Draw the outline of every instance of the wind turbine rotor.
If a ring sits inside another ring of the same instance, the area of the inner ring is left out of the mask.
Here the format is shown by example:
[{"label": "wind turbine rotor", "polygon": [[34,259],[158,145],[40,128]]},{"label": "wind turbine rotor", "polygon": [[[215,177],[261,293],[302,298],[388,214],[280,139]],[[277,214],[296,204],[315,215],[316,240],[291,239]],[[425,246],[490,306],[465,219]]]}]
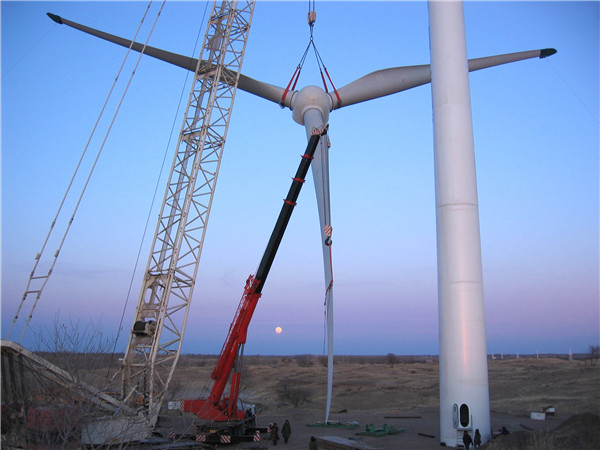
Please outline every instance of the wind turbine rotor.
[{"label": "wind turbine rotor", "polygon": [[[431,82],[431,70],[429,64],[421,65],[397,67],[384,69],[372,72],[338,89],[339,101],[333,93],[326,93],[316,86],[308,86],[320,90],[326,95],[328,104],[326,109],[323,99],[318,99],[320,109],[330,111],[358,103],[393,94]],[[144,47],[142,44],[73,22],[54,14],[48,13],[49,17],[57,23],[66,25],[92,35],[116,44],[140,52],[144,49],[144,54],[194,72],[196,70],[198,59],[177,54],[149,46]],[[293,110],[301,108],[296,97],[301,91],[293,91],[284,96],[287,89],[240,74],[238,84],[239,89]],[[469,71],[473,71],[535,57],[544,58],[556,53],[555,49],[548,48],[472,59],[468,61]],[[301,120],[302,114],[297,112],[293,119],[300,124],[304,124]],[[207,62],[207,71],[212,69]],[[327,119],[324,114],[325,124]]]}]

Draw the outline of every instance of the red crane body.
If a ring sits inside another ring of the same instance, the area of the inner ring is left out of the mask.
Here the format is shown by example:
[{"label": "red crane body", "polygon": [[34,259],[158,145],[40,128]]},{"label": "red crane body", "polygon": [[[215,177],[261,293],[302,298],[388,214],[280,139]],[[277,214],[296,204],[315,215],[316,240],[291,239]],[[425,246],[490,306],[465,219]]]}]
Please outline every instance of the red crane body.
[{"label": "red crane body", "polygon": [[[322,135],[326,134],[327,126],[321,130],[314,130],[301,161],[270,238],[255,276],[249,276],[246,282],[245,289],[217,362],[210,377],[214,380],[210,395],[204,399],[182,400],[182,411],[195,413],[200,420],[215,422],[231,422],[247,424],[252,428],[255,424],[254,413],[251,408],[246,409],[239,398],[239,393],[241,381],[241,368],[243,356],[243,348],[246,341],[248,327],[259,299],[266,279],[286,228],[317,146]],[[231,377],[229,397],[222,396]]]},{"label": "red crane body", "polygon": [[[214,382],[210,395],[205,399],[183,400],[183,412],[193,412],[201,419],[217,421],[243,420],[247,414],[242,405],[238,404],[239,391],[241,380],[241,372],[233,370],[243,345],[246,341],[247,331],[249,324],[261,294],[255,292],[259,282],[252,275],[247,280],[245,290],[231,325],[225,342],[211,376]],[[222,396],[231,375],[230,393],[228,397]]]}]

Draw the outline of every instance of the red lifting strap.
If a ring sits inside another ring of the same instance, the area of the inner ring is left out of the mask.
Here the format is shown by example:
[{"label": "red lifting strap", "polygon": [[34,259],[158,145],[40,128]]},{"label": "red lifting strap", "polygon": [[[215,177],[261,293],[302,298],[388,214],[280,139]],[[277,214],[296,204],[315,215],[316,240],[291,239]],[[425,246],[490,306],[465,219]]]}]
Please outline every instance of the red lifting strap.
[{"label": "red lifting strap", "polygon": [[324,87],[326,93],[328,93],[329,92],[327,86],[326,81],[325,79],[322,71],[320,71],[320,73]]},{"label": "red lifting strap", "polygon": [[337,90],[334,85],[328,72],[325,66],[323,66],[326,74],[330,82],[336,96],[337,100],[337,108],[341,107],[341,99]]},{"label": "red lifting strap", "polygon": [[299,66],[300,70],[298,71],[295,79],[293,85],[292,84],[291,90],[294,91],[300,75],[301,69],[303,67]]},{"label": "red lifting strap", "polygon": [[296,206],[297,204],[297,203],[284,199],[284,203],[288,204],[292,206]]},{"label": "red lifting strap", "polygon": [[[287,95],[293,82],[292,90],[294,90],[300,74],[301,67],[302,66],[298,65],[295,70],[287,86],[284,91],[280,104],[282,107],[284,104],[284,102]],[[294,80],[295,77],[295,82]]]},{"label": "red lifting strap", "polygon": [[292,177],[293,181],[297,181],[303,183],[305,182],[305,180],[300,178],[293,178]]}]

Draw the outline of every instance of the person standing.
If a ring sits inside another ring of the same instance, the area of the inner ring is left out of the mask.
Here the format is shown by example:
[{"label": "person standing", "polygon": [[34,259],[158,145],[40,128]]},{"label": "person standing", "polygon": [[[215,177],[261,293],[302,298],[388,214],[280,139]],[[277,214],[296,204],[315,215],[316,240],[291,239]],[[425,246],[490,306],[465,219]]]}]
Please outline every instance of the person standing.
[{"label": "person standing", "polygon": [[471,437],[465,429],[463,436],[463,443],[465,447],[466,450],[469,450],[470,446],[473,442]]},{"label": "person standing", "polygon": [[271,438],[273,445],[277,445],[277,444],[279,437],[278,431],[279,431],[278,427],[276,422],[274,422],[271,427]]},{"label": "person standing", "polygon": [[481,444],[481,435],[479,429],[476,429],[473,442],[474,446],[474,448],[479,448]]},{"label": "person standing", "polygon": [[282,428],[282,434],[284,441],[285,444],[287,444],[290,436],[291,434],[291,426],[289,422],[290,421],[286,419],[284,424]]},{"label": "person standing", "polygon": [[309,445],[309,450],[318,450],[318,446],[316,440],[314,436],[311,436],[311,439]]}]

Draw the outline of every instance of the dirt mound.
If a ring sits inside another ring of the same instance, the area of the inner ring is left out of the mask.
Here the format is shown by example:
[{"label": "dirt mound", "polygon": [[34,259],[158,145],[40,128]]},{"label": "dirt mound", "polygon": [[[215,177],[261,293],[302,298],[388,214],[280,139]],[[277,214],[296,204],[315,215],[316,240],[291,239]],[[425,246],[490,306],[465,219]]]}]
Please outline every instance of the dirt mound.
[{"label": "dirt mound", "polygon": [[600,416],[590,413],[584,413],[572,416],[561,423],[552,431],[538,431],[534,432],[520,431],[506,435],[497,436],[490,444],[481,447],[490,450],[542,450],[577,449],[587,449],[594,450],[600,448]]},{"label": "dirt mound", "polygon": [[584,413],[572,416],[558,425],[552,433],[558,444],[562,444],[562,448],[585,448],[596,449],[600,448],[600,416],[590,413]]},{"label": "dirt mound", "polygon": [[534,448],[529,446],[530,437],[531,437],[533,433],[525,431],[518,431],[513,433],[498,436],[488,444],[481,446],[487,450],[528,450]]}]

